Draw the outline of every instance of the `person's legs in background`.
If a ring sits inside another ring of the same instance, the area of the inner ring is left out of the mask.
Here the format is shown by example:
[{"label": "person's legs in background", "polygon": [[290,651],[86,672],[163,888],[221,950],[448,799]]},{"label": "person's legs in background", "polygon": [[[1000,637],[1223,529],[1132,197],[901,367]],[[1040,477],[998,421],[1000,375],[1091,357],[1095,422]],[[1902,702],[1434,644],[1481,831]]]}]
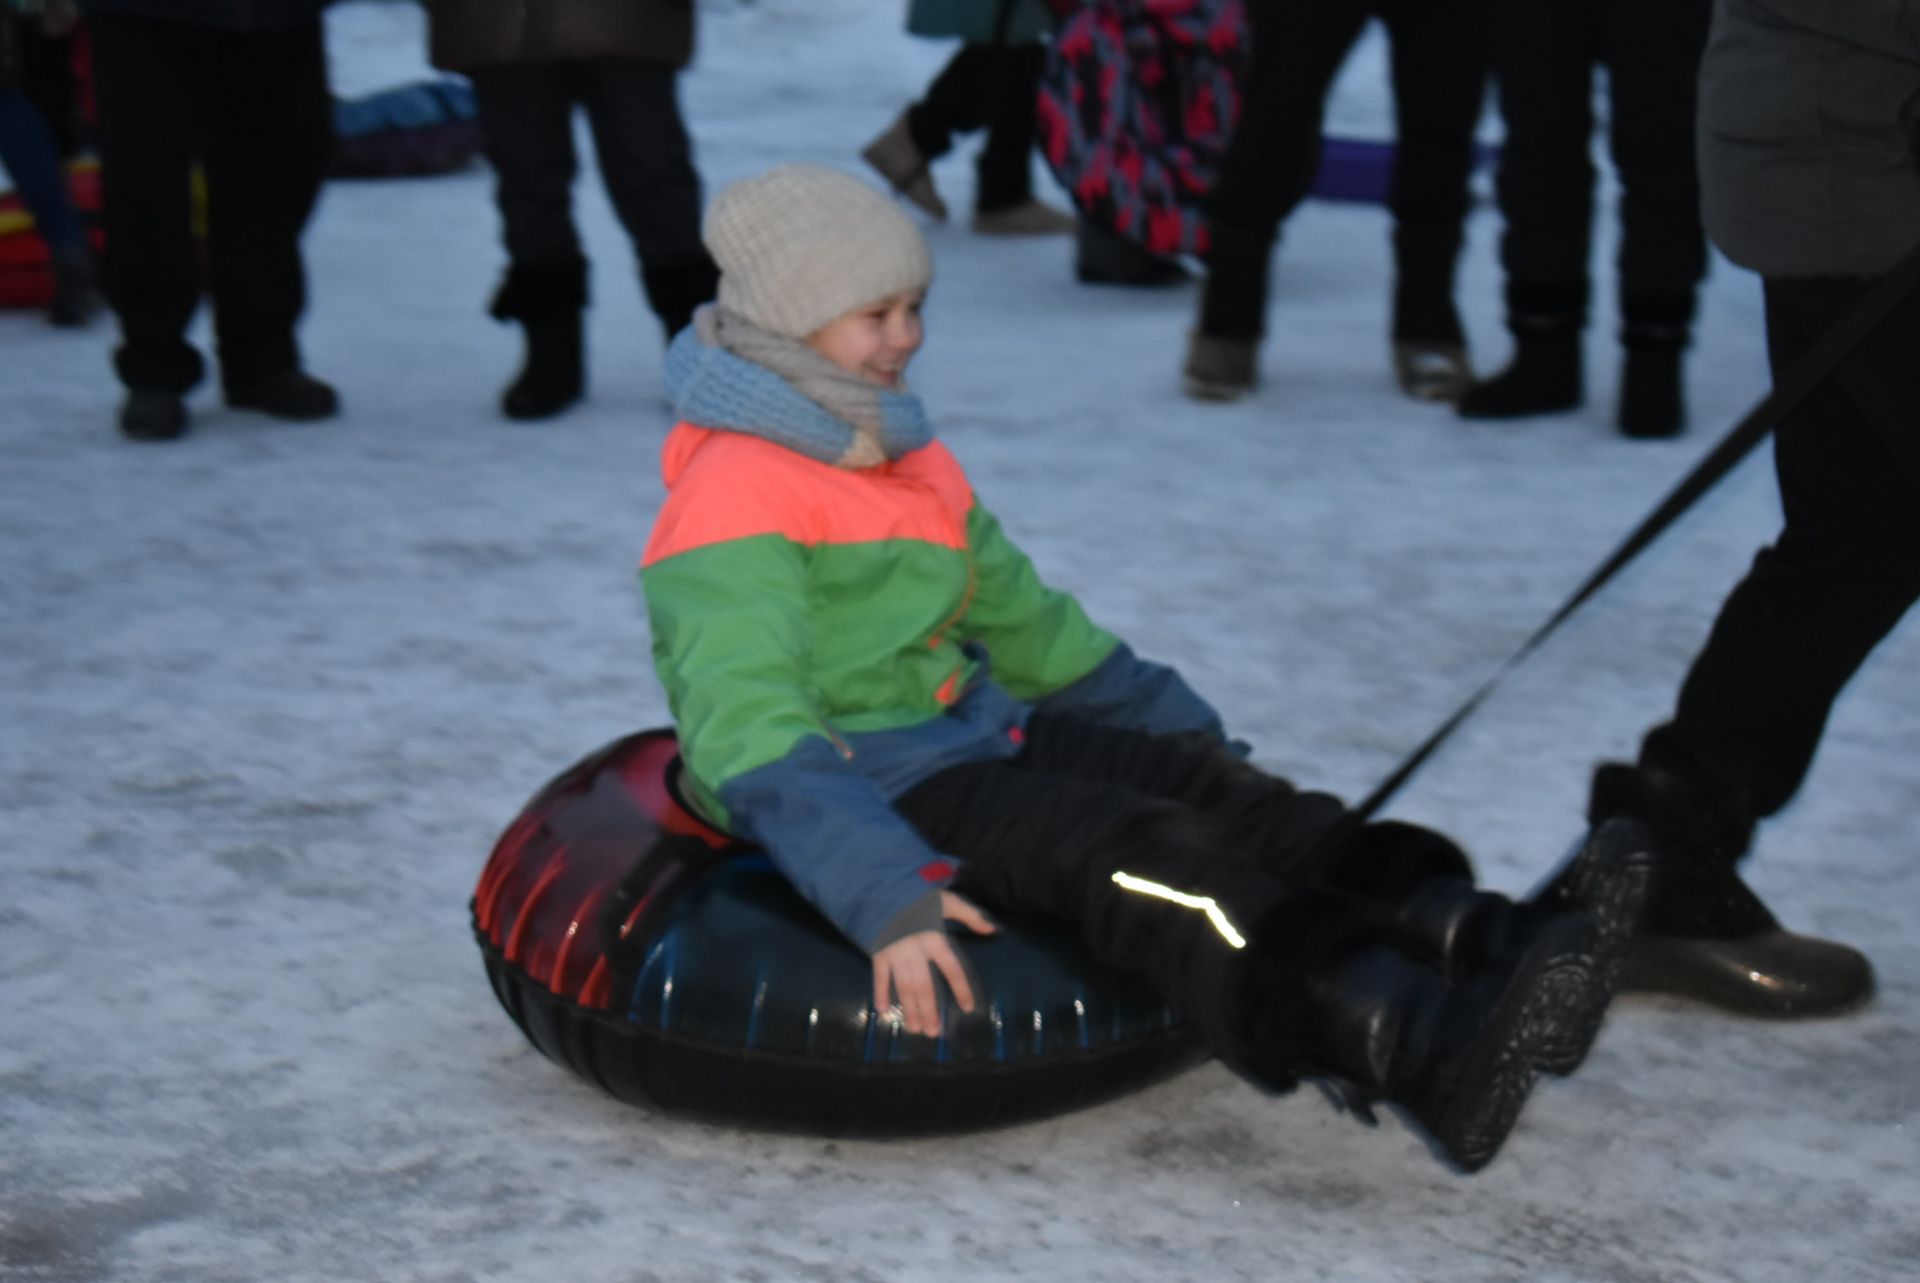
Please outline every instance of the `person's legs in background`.
[{"label": "person's legs in background", "polygon": [[191,224],[191,174],[205,130],[207,88],[215,74],[215,32],[188,23],[101,12],[90,17],[103,188],[104,272],[107,296],[121,326],[122,341],[114,355],[115,371],[129,392],[120,415],[121,432],[136,441],[178,438],[188,427],[183,395],[201,379],[205,361],[184,336],[200,297],[203,277]]},{"label": "person's legs in background", "polygon": [[1395,274],[1390,336],[1396,374],[1403,390],[1417,399],[1456,402],[1471,380],[1465,335],[1454,301],[1454,279],[1469,202],[1476,127],[1482,112],[1486,85],[1485,14],[1482,0],[1392,0],[1380,11],[1389,32],[1396,121],[1395,160],[1389,203],[1394,217],[1393,239]]},{"label": "person's legs in background", "polygon": [[1247,9],[1251,53],[1243,80],[1240,113],[1207,203],[1209,226],[1206,278],[1183,369],[1186,394],[1200,400],[1236,400],[1258,383],[1258,350],[1264,327],[1272,252],[1279,227],[1308,192],[1319,165],[1325,97],[1338,70],[1368,20],[1372,6],[1365,0],[1252,0]]},{"label": "person's legs in background", "polygon": [[1508,321],[1515,342],[1512,360],[1502,372],[1467,389],[1459,404],[1460,415],[1471,418],[1511,418],[1571,409],[1583,400],[1582,337],[1588,309],[1590,241],[1595,173],[1590,154],[1592,131],[1592,68],[1599,42],[1594,0],[1488,0],[1489,57],[1506,130],[1496,183],[1505,228],[1501,243]]},{"label": "person's legs in background", "polygon": [[331,387],[303,371],[295,329],[308,297],[300,239],[318,199],[333,139],[323,26],[317,20],[285,31],[219,33],[214,64],[205,164],[208,192],[208,268],[223,388],[228,404],[296,422],[320,419],[338,413],[338,398]]},{"label": "person's legs in background", "polygon": [[588,266],[572,219],[571,196],[577,165],[572,132],[572,116],[582,64],[514,65],[476,69],[471,76],[488,158],[493,168],[509,268],[489,307],[495,319],[519,321],[525,333],[526,354],[522,369],[501,395],[502,413],[515,420],[545,419],[559,413],[582,395],[585,383],[582,318],[588,299]]},{"label": "person's legs in background", "polygon": [[662,64],[611,60],[582,65],[582,92],[605,185],[616,212],[634,244],[645,295],[669,338],[689,323],[696,308],[715,298],[719,271],[700,239],[701,187],[689,137],[678,106],[676,69]]},{"label": "person's legs in background", "polygon": [[1033,152],[1037,133],[1036,98],[1046,59],[1046,48],[1038,43],[997,46],[988,78],[986,108],[987,141],[975,164],[978,178],[971,230],[988,235],[1065,235],[1075,230],[1074,216],[1035,199],[1032,188]]},{"label": "person's legs in background", "polygon": [[1618,429],[1628,437],[1659,438],[1679,434],[1685,420],[1681,356],[1689,340],[1698,284],[1707,269],[1706,239],[1702,226],[1694,134],[1699,67],[1711,19],[1711,0],[1683,0],[1659,5],[1613,0],[1603,7],[1602,53],[1609,70],[1611,113],[1608,142],[1620,183],[1619,303],[1624,360],[1617,414]]}]

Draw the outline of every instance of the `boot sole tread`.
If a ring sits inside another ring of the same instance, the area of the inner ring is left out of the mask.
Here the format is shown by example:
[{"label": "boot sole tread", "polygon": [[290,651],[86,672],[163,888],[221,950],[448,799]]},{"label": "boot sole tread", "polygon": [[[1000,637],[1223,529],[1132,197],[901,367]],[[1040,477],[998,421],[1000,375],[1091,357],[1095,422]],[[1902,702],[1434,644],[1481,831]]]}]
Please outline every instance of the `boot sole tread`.
[{"label": "boot sole tread", "polygon": [[1551,1049],[1573,1040],[1572,1026],[1586,1023],[1596,1002],[1593,990],[1602,989],[1596,1006],[1604,1014],[1607,995],[1592,954],[1597,929],[1590,920],[1568,915],[1549,924],[1516,966],[1501,999],[1466,1054],[1466,1062],[1419,1114],[1438,1113],[1432,1133],[1449,1157],[1465,1172],[1477,1171],[1493,1159],[1516,1124]]}]

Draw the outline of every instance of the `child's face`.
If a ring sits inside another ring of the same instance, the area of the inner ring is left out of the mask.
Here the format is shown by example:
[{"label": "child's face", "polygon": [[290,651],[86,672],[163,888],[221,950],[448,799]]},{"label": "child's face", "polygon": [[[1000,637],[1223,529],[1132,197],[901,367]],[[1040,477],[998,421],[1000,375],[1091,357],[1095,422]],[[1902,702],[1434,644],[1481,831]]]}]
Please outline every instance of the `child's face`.
[{"label": "child's face", "polygon": [[923,341],[923,328],[920,314],[925,292],[916,290],[876,299],[845,314],[806,337],[807,344],[837,366],[873,384],[889,389],[899,387],[905,368]]}]

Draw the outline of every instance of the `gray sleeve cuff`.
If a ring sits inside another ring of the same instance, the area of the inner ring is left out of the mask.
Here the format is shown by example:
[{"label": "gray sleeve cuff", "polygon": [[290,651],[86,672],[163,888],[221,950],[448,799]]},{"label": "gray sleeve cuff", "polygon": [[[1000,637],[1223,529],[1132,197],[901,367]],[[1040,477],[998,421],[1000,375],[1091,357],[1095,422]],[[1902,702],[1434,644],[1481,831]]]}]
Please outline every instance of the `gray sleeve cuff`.
[{"label": "gray sleeve cuff", "polygon": [[944,931],[940,888],[929,888],[927,892],[904,907],[889,920],[870,944],[868,951],[870,955],[907,936],[925,931]]}]

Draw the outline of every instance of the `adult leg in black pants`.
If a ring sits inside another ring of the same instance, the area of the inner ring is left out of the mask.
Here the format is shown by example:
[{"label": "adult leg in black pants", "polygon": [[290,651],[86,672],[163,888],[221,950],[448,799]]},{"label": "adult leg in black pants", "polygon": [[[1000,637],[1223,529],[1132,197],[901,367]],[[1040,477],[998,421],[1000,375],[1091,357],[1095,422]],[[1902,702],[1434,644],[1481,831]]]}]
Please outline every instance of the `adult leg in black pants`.
[{"label": "adult leg in black pants", "polygon": [[677,101],[677,68],[639,61],[609,60],[583,65],[582,93],[604,182],[613,205],[634,246],[645,295],[669,338],[689,323],[695,308],[715,298],[719,271],[700,239],[701,189],[690,140]]},{"label": "adult leg in black pants", "polygon": [[1707,269],[1694,132],[1699,68],[1711,20],[1710,0],[1653,5],[1615,1],[1605,7],[1602,22],[1603,55],[1609,69],[1610,153],[1621,183],[1618,273],[1620,332],[1624,360],[1616,418],[1623,435],[1648,438],[1671,437],[1682,430],[1685,420],[1681,356],[1689,341],[1698,285]]},{"label": "adult leg in black pants", "polygon": [[953,149],[955,136],[986,129],[988,139],[977,161],[977,180],[972,230],[988,234],[1059,234],[1073,229],[1072,217],[1034,200],[1031,181],[1032,151],[1036,135],[1035,100],[1046,54],[1040,43],[967,43],[950,60],[920,98],[863,152],[863,157],[901,194],[932,217],[943,221],[949,213],[932,180],[930,165]]},{"label": "adult leg in black pants", "polygon": [[1396,373],[1403,390],[1420,400],[1457,401],[1470,380],[1466,338],[1454,301],[1454,279],[1468,206],[1475,133],[1485,98],[1485,18],[1482,0],[1446,4],[1423,0],[1389,0],[1380,9],[1389,33],[1396,122],[1395,159],[1389,203],[1392,214],[1395,273],[1391,334]]},{"label": "adult leg in black pants", "polygon": [[90,17],[103,188],[104,272],[108,299],[120,323],[122,341],[114,356],[115,371],[130,393],[121,415],[121,430],[134,439],[171,439],[185,431],[188,421],[180,398],[204,375],[204,358],[184,338],[203,285],[192,229],[190,176],[197,153],[205,106],[202,93],[212,74],[213,31],[194,25],[135,16],[100,14]]},{"label": "adult leg in black pants", "polygon": [[1581,340],[1588,308],[1590,242],[1595,174],[1591,160],[1593,68],[1599,44],[1599,6],[1608,0],[1488,0],[1490,63],[1506,128],[1495,187],[1505,226],[1501,240],[1508,322],[1515,344],[1511,364],[1496,376],[1467,390],[1459,406],[1464,417],[1510,417],[1570,409],[1583,400]]},{"label": "adult leg in black pants", "polygon": [[519,321],[525,333],[526,356],[521,370],[501,395],[502,411],[509,419],[528,420],[551,418],[579,398],[585,388],[582,315],[588,300],[588,268],[571,215],[571,191],[578,170],[571,119],[587,63],[560,62],[480,67],[470,73],[488,158],[495,172],[496,196],[510,266],[489,307],[495,319]]},{"label": "adult leg in black pants", "polygon": [[[319,22],[282,32],[234,32],[178,21],[101,13],[91,19],[105,203],[107,289],[124,335],[114,365],[129,394],[121,415],[122,432],[135,439],[172,439],[188,426],[181,396],[204,375],[204,361],[184,336],[205,284],[212,293],[228,402],[292,419],[323,417],[338,408],[332,389],[302,373],[293,329],[305,301],[298,238],[313,205],[326,155],[329,104]],[[205,281],[191,230],[190,174],[196,160],[205,165],[210,205]]]},{"label": "adult leg in black pants", "polygon": [[1335,74],[1372,12],[1369,0],[1255,0],[1246,7],[1250,54],[1242,83],[1240,112],[1207,203],[1209,230],[1205,283],[1182,374],[1187,395],[1204,400],[1234,400],[1252,390],[1258,379],[1258,346],[1264,330],[1272,250],[1280,225],[1306,195],[1319,164],[1325,98]]},{"label": "adult leg in black pants", "polygon": [[[1326,805],[1275,780],[1269,789],[1211,768],[1189,745],[1037,717],[1021,759],[952,768],[908,791],[899,808],[934,844],[968,861],[956,888],[986,903],[1041,911],[1074,920],[1097,958],[1143,975],[1183,1010],[1228,1064],[1266,1088],[1284,1088],[1303,1074],[1333,1077],[1407,1109],[1456,1163],[1471,1170],[1490,1160],[1512,1126],[1538,1071],[1557,1054],[1572,1025],[1597,1024],[1607,984],[1592,962],[1593,922],[1584,914],[1553,915],[1514,953],[1486,961],[1453,981],[1396,942],[1376,903],[1307,873],[1306,852]],[[1237,795],[1266,816],[1257,831],[1215,811]],[[1209,807],[1158,794],[1153,786],[1167,780],[1179,791],[1213,799]],[[1150,788],[1125,782],[1145,770]]]},{"label": "adult leg in black pants", "polygon": [[582,396],[585,386],[583,315],[589,299],[588,266],[572,215],[571,195],[578,168],[571,121],[576,105],[585,106],[610,199],[634,245],[645,295],[669,336],[686,326],[697,306],[713,298],[719,274],[699,237],[700,183],[677,100],[677,69],[663,64],[609,59],[480,67],[471,72],[488,156],[496,174],[496,194],[510,266],[490,308],[496,319],[519,321],[526,335],[526,357],[522,369],[502,395],[502,410],[510,419],[531,420],[553,417]]},{"label": "adult leg in black pants", "polygon": [[1622,186],[1620,274],[1622,337],[1627,356],[1617,422],[1627,436],[1671,436],[1684,425],[1678,357],[1687,342],[1697,285],[1706,263],[1693,156],[1695,81],[1708,27],[1709,0],[1657,6],[1638,0],[1491,0],[1488,44],[1506,129],[1497,187],[1506,229],[1501,242],[1509,326],[1515,341],[1513,361],[1502,373],[1470,389],[1460,405],[1464,417],[1504,419],[1571,409],[1584,400],[1582,338],[1590,297],[1589,267],[1595,171],[1591,161],[1593,67],[1605,63],[1612,108],[1608,140]]},{"label": "adult leg in black pants", "polygon": [[[1916,385],[1911,356],[1920,348],[1920,301],[1910,296],[1872,339],[1780,422],[1774,455],[1786,523],[1775,543],[1758,554],[1748,574],[1730,594],[1680,691],[1673,720],[1648,733],[1636,764],[1604,764],[1596,774],[1589,808],[1594,817],[1633,815],[1651,824],[1666,842],[1670,860],[1650,904],[1646,937],[1628,972],[1634,987],[1684,994],[1751,1015],[1816,1015],[1849,1010],[1871,997],[1874,976],[1866,959],[1848,947],[1787,932],[1736,874],[1757,821],[1777,812],[1795,795],[1812,761],[1834,701],[1871,651],[1920,596],[1920,475],[1912,468]],[[1872,286],[1872,281],[1811,278],[1766,280],[1769,351],[1776,379]],[[1909,442],[1906,459],[1889,444],[1889,436]]]},{"label": "adult leg in black pants", "polygon": [[1264,327],[1272,250],[1280,228],[1309,190],[1320,163],[1325,100],[1334,77],[1371,16],[1377,13],[1389,22],[1399,129],[1391,200],[1396,219],[1393,340],[1404,386],[1413,396],[1446,398],[1455,395],[1464,378],[1464,337],[1452,305],[1452,277],[1466,205],[1473,136],[1485,79],[1480,0],[1380,4],[1377,0],[1256,0],[1248,9],[1251,55],[1243,84],[1241,111],[1209,201],[1208,274],[1184,372],[1188,394],[1201,399],[1235,400],[1257,383],[1257,349]]},{"label": "adult leg in black pants", "polygon": [[306,304],[306,282],[299,239],[316,205],[332,143],[331,99],[327,85],[323,29],[318,21],[285,31],[220,33],[207,104],[210,121],[204,160],[208,192],[208,268],[222,385],[229,403],[304,419],[333,412],[333,396],[310,395],[312,413],[294,413],[282,400],[301,364],[294,328]]}]

